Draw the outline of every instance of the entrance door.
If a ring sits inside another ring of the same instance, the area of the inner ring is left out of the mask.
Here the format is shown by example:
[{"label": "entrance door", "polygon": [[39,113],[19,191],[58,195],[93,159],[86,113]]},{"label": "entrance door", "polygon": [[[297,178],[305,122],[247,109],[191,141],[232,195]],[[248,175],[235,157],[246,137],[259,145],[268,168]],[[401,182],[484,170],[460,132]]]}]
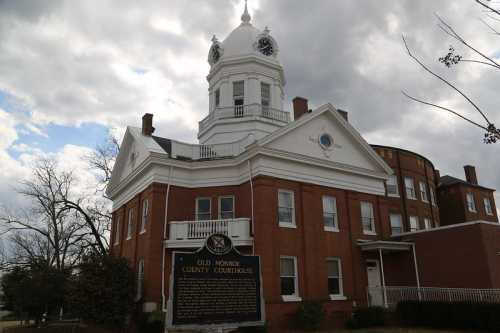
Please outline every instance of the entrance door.
[{"label": "entrance door", "polygon": [[380,269],[378,260],[367,260],[366,265],[368,281],[368,300],[370,306],[383,306],[383,293],[381,283]]}]

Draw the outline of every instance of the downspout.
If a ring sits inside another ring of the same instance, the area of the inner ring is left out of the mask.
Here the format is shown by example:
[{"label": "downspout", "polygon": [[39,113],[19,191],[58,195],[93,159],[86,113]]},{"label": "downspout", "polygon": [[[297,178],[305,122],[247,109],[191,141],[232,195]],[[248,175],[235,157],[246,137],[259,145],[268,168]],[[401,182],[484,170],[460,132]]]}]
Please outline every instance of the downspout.
[{"label": "downspout", "polygon": [[163,233],[162,244],[162,311],[166,312],[166,306],[165,285],[165,243],[167,234],[168,216],[169,191],[170,191],[171,176],[172,174],[173,166],[170,166],[169,173],[167,181],[167,187],[165,205],[165,213]]},{"label": "downspout", "polygon": [[[251,196],[251,232],[252,236],[256,236],[254,234],[254,198],[252,174],[251,162],[248,159],[249,177],[250,186]],[[255,254],[255,245],[253,242],[252,249],[252,254]]]}]

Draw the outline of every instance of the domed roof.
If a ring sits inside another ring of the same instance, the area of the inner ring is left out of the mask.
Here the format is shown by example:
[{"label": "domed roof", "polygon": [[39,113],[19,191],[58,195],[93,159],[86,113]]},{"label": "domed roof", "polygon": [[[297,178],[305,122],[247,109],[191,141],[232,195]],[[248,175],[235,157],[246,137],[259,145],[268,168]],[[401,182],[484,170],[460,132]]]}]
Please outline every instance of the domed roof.
[{"label": "domed roof", "polygon": [[[226,60],[243,57],[252,56],[256,56],[271,62],[279,64],[279,62],[277,58],[278,48],[276,41],[269,35],[269,31],[267,27],[262,31],[254,27],[250,22],[251,18],[248,13],[246,3],[245,6],[245,11],[241,17],[242,23],[228,35],[224,41],[220,42],[214,37],[212,46],[209,55],[209,61],[212,65],[219,61],[219,58],[214,59],[210,59],[213,48],[217,46],[219,55],[221,60]],[[260,39],[267,39],[270,50],[267,55],[261,50],[262,46],[258,44]]]}]

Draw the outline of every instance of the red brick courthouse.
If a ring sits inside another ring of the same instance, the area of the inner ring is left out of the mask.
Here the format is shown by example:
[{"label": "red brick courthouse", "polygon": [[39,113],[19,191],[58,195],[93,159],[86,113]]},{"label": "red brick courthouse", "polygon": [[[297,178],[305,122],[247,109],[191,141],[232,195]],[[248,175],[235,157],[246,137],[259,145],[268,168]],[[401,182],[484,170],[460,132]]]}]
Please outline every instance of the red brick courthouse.
[{"label": "red brick courthouse", "polygon": [[278,44],[267,27],[261,31],[254,27],[246,10],[241,24],[221,43],[214,35],[208,57],[211,68],[207,78],[209,83],[209,113],[199,124],[199,145],[153,135],[153,115],[143,115],[142,129],[128,126],[107,192],[113,201],[112,253],[128,258],[137,275],[137,299],[144,311],[165,309],[168,294],[172,251],[192,251],[202,246],[206,237],[215,231],[228,235],[240,252],[260,255],[267,322],[272,326],[282,326],[303,300],[322,300],[329,314],[340,322],[356,307],[366,305],[390,305],[390,296],[382,287],[500,288],[500,229],[492,189],[479,185],[474,166],[465,166],[465,180],[439,174],[432,162],[420,154],[397,148],[368,144],[348,121],[348,114],[327,103],[311,111],[305,98],[296,97],[293,101],[293,116],[283,108],[285,77],[279,58]]}]

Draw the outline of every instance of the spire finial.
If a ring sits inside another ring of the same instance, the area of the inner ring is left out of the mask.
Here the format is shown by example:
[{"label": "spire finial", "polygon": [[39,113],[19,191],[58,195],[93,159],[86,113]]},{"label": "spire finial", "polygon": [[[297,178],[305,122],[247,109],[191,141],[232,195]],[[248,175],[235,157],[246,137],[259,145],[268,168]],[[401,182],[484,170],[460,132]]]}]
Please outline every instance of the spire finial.
[{"label": "spire finial", "polygon": [[245,7],[243,15],[242,14],[241,19],[243,23],[247,23],[248,25],[249,21],[250,23],[251,17],[248,12],[247,5],[247,0],[245,0]]}]

